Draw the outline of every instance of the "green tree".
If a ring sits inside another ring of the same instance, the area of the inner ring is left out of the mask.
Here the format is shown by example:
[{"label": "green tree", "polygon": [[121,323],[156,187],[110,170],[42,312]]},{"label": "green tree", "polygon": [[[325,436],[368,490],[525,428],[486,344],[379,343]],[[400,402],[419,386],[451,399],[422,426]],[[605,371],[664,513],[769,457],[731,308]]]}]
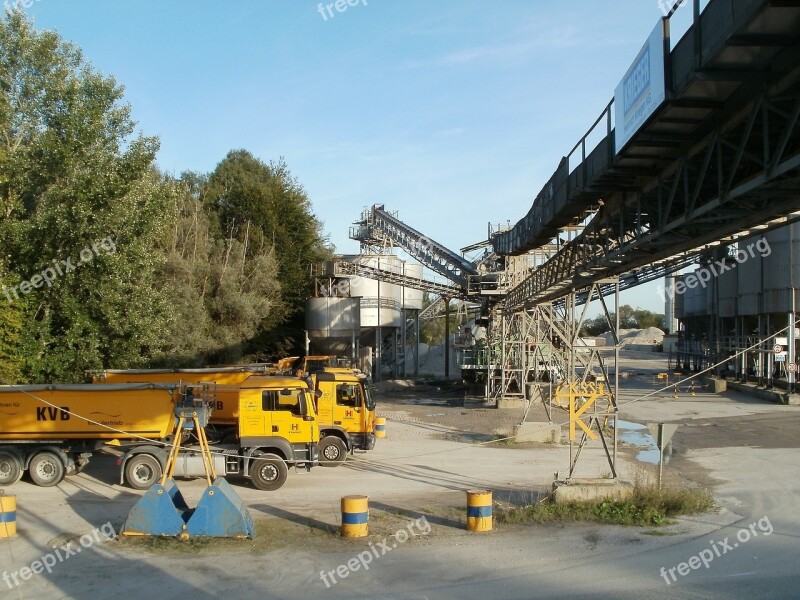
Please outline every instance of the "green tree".
[{"label": "green tree", "polygon": [[634,313],[638,328],[644,329],[652,327],[664,330],[665,328],[665,315],[637,308]]},{"label": "green tree", "polygon": [[280,294],[263,318],[259,332],[251,341],[249,348],[256,358],[261,359],[300,350],[303,346],[304,312],[305,300],[314,290],[309,274],[309,264],[327,259],[331,255],[321,231],[321,225],[313,213],[309,199],[305,191],[283,161],[264,163],[245,150],[237,150],[229,153],[209,177],[204,193],[207,204],[217,216],[216,231],[220,238],[237,240],[244,245],[245,256],[250,257],[255,253],[271,249],[278,269],[278,278],[281,287]]},{"label": "green tree", "polygon": [[[444,343],[446,327],[445,316],[445,304],[441,303],[437,316],[429,320],[422,325],[420,329],[420,341],[430,346]],[[457,333],[460,324],[457,309],[458,302],[450,300],[450,305],[449,330],[451,335]],[[440,301],[440,297],[431,295],[425,292],[423,302],[424,307],[428,307],[431,303]]]},{"label": "green tree", "polygon": [[[620,329],[645,329],[651,327],[664,329],[664,315],[655,313],[639,308],[634,308],[629,305],[622,305],[620,308]],[[597,336],[610,331],[609,322],[603,313],[593,318],[586,321],[582,329],[582,335],[587,336]],[[610,320],[613,325],[615,319],[615,312],[610,313]]]},{"label": "green tree", "polygon": [[0,247],[11,272],[28,281],[64,260],[76,264],[87,258],[78,268],[55,276],[50,284],[29,290],[19,340],[26,378],[35,381],[82,381],[84,369],[136,365],[164,346],[163,327],[169,316],[169,297],[155,286],[155,271],[164,260],[163,243],[175,189],[153,169],[158,140],[137,134],[120,86],[111,78],[98,73],[85,63],[79,50],[52,32],[36,32],[21,11],[10,11],[0,23]]},{"label": "green tree", "polygon": [[160,366],[199,366],[205,364],[237,362],[243,358],[246,342],[257,334],[264,318],[279,299],[280,286],[277,280],[277,268],[272,247],[252,245],[247,232],[249,228],[245,223],[245,235],[242,242],[231,235],[226,238],[215,237],[210,223],[213,219],[204,205],[203,196],[206,181],[203,175],[185,173],[178,184],[180,191],[175,207],[174,226],[168,238],[167,258],[159,274],[160,285],[181,300],[174,304],[174,310],[170,324],[169,347],[153,361]]},{"label": "green tree", "polygon": [[[24,369],[23,358],[20,353],[22,338],[24,316],[28,309],[26,302],[7,302],[5,296],[0,296],[0,383],[15,383],[23,381],[22,374]],[[9,274],[3,274],[0,278],[0,284],[4,291],[8,291],[8,286],[13,286],[16,282],[16,278]]]}]

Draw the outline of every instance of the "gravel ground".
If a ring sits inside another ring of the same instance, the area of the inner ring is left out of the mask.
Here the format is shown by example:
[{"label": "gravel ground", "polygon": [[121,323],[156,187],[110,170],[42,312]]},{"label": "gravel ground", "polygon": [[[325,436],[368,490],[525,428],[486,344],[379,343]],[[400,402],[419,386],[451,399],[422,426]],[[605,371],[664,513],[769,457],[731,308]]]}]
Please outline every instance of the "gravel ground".
[{"label": "gravel ground", "polygon": [[[668,391],[641,398],[658,389],[654,374],[667,370],[665,355],[624,352],[621,371],[627,372],[619,401],[621,417],[634,425],[660,421],[679,423],[665,475],[669,480],[691,482],[721,490],[719,512],[681,520],[655,535],[644,529],[581,525],[565,527],[498,526],[489,537],[465,533],[465,490],[492,489],[496,501],[519,503],[534,501],[550,488],[555,472],[566,472],[570,450],[564,445],[481,443],[508,435],[523,416],[522,409],[464,408],[464,390],[453,383],[383,383],[377,400],[379,414],[388,418],[388,436],[371,452],[354,454],[342,467],[291,473],[286,485],[275,492],[260,492],[241,480],[230,482],[257,522],[257,540],[181,544],[171,540],[128,540],[99,543],[16,588],[0,586],[0,598],[143,598],[159,594],[174,598],[213,598],[222,595],[240,598],[394,597],[401,598],[477,597],[498,575],[513,572],[524,584],[538,573],[552,573],[554,586],[566,561],[590,570],[596,560],[614,561],[619,568],[639,559],[653,562],[637,580],[660,585],[657,568],[699,551],[691,545],[666,559],[652,554],[705,536],[737,520],[741,509],[778,519],[791,513],[796,462],[791,459],[798,444],[799,407],[782,407],[736,394],[716,395],[682,388],[677,399]],[[17,496],[19,535],[12,540],[0,540],[0,569],[15,573],[58,547],[110,522],[117,531],[141,493],[119,486],[114,450],[99,454],[85,471],[54,488],[39,488],[24,480],[5,490]],[[432,525],[430,536],[413,536],[373,569],[327,590],[319,580],[319,569],[334,569],[371,544],[378,544],[423,515]],[[364,494],[370,498],[371,538],[357,542],[337,538],[341,496]],[[641,440],[620,444],[618,471],[624,478],[658,469],[635,459],[647,444]],[[600,477],[608,468],[601,448],[587,446],[579,464],[579,476]],[[189,505],[195,505],[205,486],[201,480],[177,482]],[[426,589],[425,593],[401,595],[388,592],[389,581],[398,590]],[[748,479],[758,483],[760,496],[752,501]],[[440,585],[453,586],[452,594],[428,593]],[[520,566],[522,560],[535,562],[535,571]],[[770,495],[775,485],[786,497]],[[487,556],[505,556],[506,560],[488,560]],[[530,597],[521,592],[508,597]],[[413,574],[425,573],[424,582]],[[786,480],[775,478],[786,471]]]}]

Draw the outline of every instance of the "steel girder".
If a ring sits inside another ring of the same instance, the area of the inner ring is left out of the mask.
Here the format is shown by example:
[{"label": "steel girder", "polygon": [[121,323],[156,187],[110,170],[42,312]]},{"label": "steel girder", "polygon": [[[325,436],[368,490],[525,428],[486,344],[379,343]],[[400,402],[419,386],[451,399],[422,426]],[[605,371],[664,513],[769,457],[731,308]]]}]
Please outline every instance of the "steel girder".
[{"label": "steel girder", "polygon": [[712,132],[674,161],[664,174],[638,189],[624,189],[609,195],[609,199],[580,235],[507,295],[507,310],[534,302],[552,300],[600,279],[640,270],[645,281],[678,269],[709,246],[731,240],[754,227],[772,229],[798,219],[800,207],[800,85],[796,81],[791,87],[762,94],[734,118]]}]

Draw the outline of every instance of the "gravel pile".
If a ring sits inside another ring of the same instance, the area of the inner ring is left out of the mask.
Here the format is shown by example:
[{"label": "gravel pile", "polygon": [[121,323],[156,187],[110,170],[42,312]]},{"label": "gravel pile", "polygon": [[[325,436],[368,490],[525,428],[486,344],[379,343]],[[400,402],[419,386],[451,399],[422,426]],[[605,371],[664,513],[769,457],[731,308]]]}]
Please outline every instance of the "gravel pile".
[{"label": "gravel pile", "polygon": [[[620,342],[622,346],[654,346],[663,343],[664,333],[661,329],[653,327],[643,329],[621,329],[619,332]],[[613,339],[611,331],[600,336],[604,339],[607,345],[613,345]]]}]

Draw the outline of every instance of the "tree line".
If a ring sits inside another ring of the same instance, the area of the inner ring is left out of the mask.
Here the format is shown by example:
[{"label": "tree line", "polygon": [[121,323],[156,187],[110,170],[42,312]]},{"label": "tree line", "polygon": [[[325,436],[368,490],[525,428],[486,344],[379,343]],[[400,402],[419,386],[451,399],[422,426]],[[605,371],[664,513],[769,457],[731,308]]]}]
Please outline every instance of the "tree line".
[{"label": "tree line", "polygon": [[[619,320],[619,325],[620,329],[646,329],[652,327],[664,330],[665,326],[665,315],[656,313],[640,308],[634,308],[629,305],[623,305],[618,308],[620,313]],[[585,321],[580,335],[594,337],[610,331],[609,319],[603,314],[591,319]],[[616,319],[616,313],[612,311],[610,314],[610,321],[613,325]]]},{"label": "tree line", "polygon": [[37,31],[21,11],[8,11],[0,23],[0,334],[0,377],[5,383],[83,381],[85,370],[155,366],[185,367],[271,359],[302,347],[303,303],[312,290],[307,265],[329,258],[331,251],[305,191],[283,160],[265,163],[245,150],[231,150],[211,173],[186,172],[175,178],[157,169],[158,139],[138,133],[119,83],[89,66],[79,49],[50,31]]}]

